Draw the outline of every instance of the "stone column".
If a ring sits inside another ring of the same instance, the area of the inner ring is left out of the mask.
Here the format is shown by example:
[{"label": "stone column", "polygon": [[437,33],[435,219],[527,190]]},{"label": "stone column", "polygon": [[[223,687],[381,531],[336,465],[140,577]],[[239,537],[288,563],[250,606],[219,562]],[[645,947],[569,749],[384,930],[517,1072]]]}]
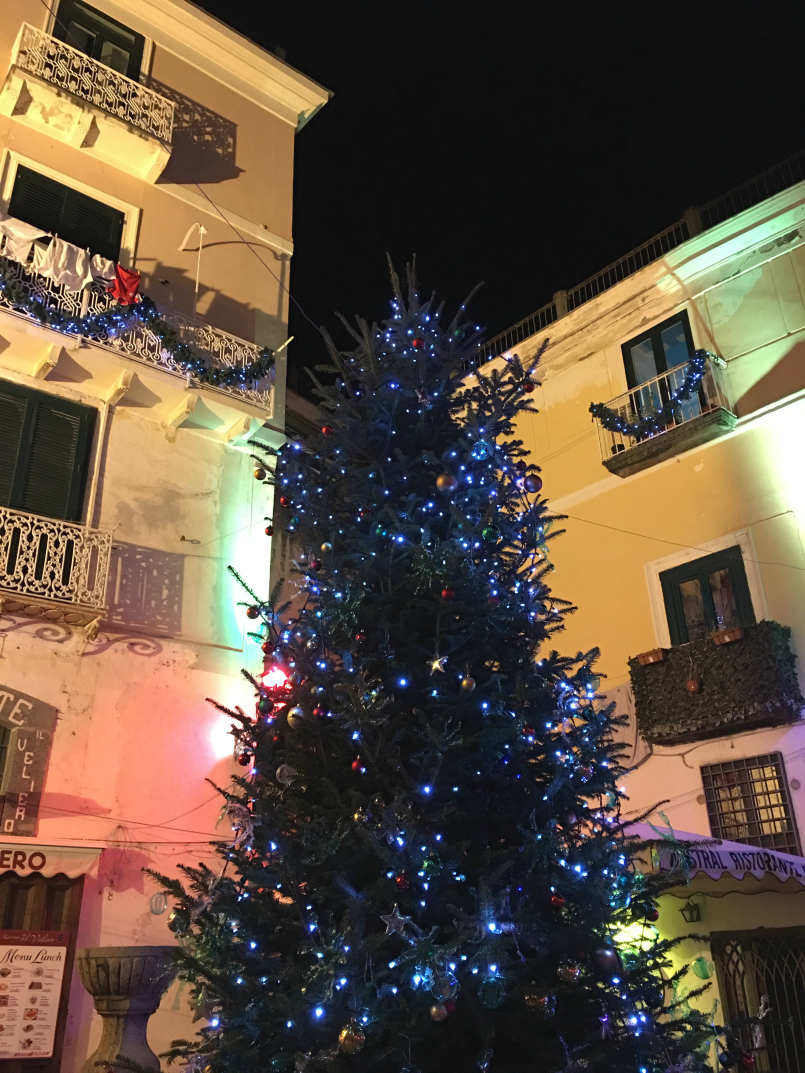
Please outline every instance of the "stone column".
[{"label": "stone column", "polygon": [[106,1061],[114,1063],[118,1056],[125,1057],[156,1073],[160,1070],[160,1061],[148,1045],[146,1035],[148,1019],[158,1008],[162,996],[176,973],[171,953],[174,948],[166,946],[132,946],[128,947],[103,947],[80,949],[76,954],[81,983],[93,997],[96,1009],[103,1019],[102,1034],[99,1046],[82,1067],[82,1073],[98,1073],[97,1061]]}]

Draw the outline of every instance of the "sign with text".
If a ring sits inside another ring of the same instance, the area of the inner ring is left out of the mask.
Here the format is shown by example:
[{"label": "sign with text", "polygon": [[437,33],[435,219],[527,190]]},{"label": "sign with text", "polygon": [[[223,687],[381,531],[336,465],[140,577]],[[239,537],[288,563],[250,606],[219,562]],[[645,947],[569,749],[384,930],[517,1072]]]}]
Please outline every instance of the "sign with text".
[{"label": "sign with text", "polygon": [[47,1058],[53,1056],[54,1044],[69,936],[67,932],[0,930],[0,1059]]},{"label": "sign with text", "polygon": [[39,804],[57,712],[55,707],[9,687],[0,686],[0,720],[13,728],[10,737],[5,781],[6,791],[0,822],[0,832],[5,835],[36,836]]}]

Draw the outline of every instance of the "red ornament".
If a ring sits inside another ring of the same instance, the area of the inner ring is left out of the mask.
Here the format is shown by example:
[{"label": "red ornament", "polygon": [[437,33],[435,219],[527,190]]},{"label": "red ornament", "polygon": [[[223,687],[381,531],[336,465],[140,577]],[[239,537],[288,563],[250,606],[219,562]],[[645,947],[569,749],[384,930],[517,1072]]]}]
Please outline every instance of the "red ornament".
[{"label": "red ornament", "polygon": [[259,617],[260,613],[260,609],[255,605],[247,607],[246,614],[249,619],[255,619]]},{"label": "red ornament", "polygon": [[274,644],[270,641],[265,641],[261,646],[263,652],[266,656],[270,657],[274,655]]},{"label": "red ornament", "polygon": [[445,587],[441,592],[441,598],[446,601],[450,601],[454,599],[455,595],[454,591],[448,587]]},{"label": "red ornament", "polygon": [[448,1014],[448,1015],[452,1015],[456,1009],[456,1005],[455,1001],[451,999],[447,999],[444,1003],[444,1006]]},{"label": "red ornament", "polygon": [[270,525],[265,528],[265,534],[270,537],[274,535],[275,530],[273,525]]},{"label": "red ornament", "polygon": [[563,908],[566,905],[564,897],[561,894],[555,893],[551,895],[551,904],[554,908],[559,909]]},{"label": "red ornament", "polygon": [[325,710],[319,707],[315,707],[312,712],[313,717],[320,719],[324,717],[326,713]]},{"label": "red ornament", "polygon": [[425,341],[419,337],[414,337],[411,342],[413,348],[418,350],[423,349],[425,345]]},{"label": "red ornament", "polygon": [[352,763],[351,767],[353,772],[363,774],[365,773],[366,769],[362,762],[358,756]]},{"label": "red ornament", "polygon": [[281,506],[286,507],[290,507],[292,501],[287,495],[282,495],[279,500]]},{"label": "red ornament", "polygon": [[396,876],[395,881],[396,885],[401,889],[408,889],[410,885],[408,878],[402,873]]},{"label": "red ornament", "polygon": [[645,918],[650,922],[656,922],[659,918],[659,911],[656,906],[652,906],[646,910]]},{"label": "red ornament", "polygon": [[318,571],[322,565],[321,561],[317,559],[313,559],[310,563],[310,569],[314,571]]},{"label": "red ornament", "polygon": [[366,634],[362,631],[358,631],[355,635],[355,643],[361,644],[366,642],[367,638]]},{"label": "red ornament", "polygon": [[331,436],[334,432],[334,428],[328,424],[324,424],[321,429],[322,434],[326,436]]},{"label": "red ornament", "polygon": [[238,758],[238,763],[242,766],[248,766],[252,758],[250,754],[246,753],[242,753]]},{"label": "red ornament", "polygon": [[535,386],[532,382],[528,381],[523,384],[523,388],[524,392],[529,393],[533,393]]},{"label": "red ornament", "polygon": [[493,606],[498,606],[500,603],[500,598],[496,595],[490,595],[488,598],[488,603]]},{"label": "red ornament", "polygon": [[756,1062],[755,1056],[751,1054],[746,1054],[742,1056],[742,1065],[744,1069],[748,1070],[752,1070],[755,1068]]},{"label": "red ornament", "polygon": [[543,485],[542,479],[539,476],[531,474],[524,478],[523,483],[526,492],[533,494],[539,492]]},{"label": "red ornament", "polygon": [[536,733],[535,728],[528,726],[524,726],[522,732],[524,736],[529,737],[533,737]]}]

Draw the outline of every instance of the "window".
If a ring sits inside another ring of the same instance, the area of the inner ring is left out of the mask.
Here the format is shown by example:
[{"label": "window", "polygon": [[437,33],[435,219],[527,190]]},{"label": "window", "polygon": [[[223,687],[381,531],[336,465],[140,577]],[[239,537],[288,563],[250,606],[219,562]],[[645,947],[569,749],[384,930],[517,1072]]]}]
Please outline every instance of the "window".
[{"label": "window", "polygon": [[66,241],[117,262],[119,258],[124,219],[122,212],[20,164],[17,169],[8,210],[9,215],[54,234]]},{"label": "window", "polygon": [[145,39],[122,24],[80,0],[62,0],[59,6],[53,33],[56,38],[61,40],[103,64],[134,80],[139,79]]},{"label": "window", "polygon": [[736,545],[723,551],[698,559],[661,573],[660,578],[672,645],[677,645],[696,640],[723,629],[754,624],[755,619],[740,546]]},{"label": "window", "polygon": [[667,371],[687,362],[694,350],[687,312],[683,311],[622,345],[628,386],[632,389]]},{"label": "window", "polygon": [[0,505],[42,516],[73,521],[80,521],[96,411],[61,398],[33,390],[5,381],[0,381]]},{"label": "window", "polygon": [[701,771],[712,837],[800,855],[800,846],[789,795],[783,759],[779,752],[766,755],[702,767]]}]

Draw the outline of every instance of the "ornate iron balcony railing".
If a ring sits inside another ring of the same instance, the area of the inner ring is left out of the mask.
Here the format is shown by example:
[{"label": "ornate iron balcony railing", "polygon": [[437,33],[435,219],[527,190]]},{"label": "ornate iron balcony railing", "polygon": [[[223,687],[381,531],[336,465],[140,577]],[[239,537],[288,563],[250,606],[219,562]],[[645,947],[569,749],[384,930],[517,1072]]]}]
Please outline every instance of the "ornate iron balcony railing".
[{"label": "ornate iron balcony railing", "polygon": [[[69,316],[77,318],[106,310],[115,303],[100,286],[91,286],[79,292],[71,291],[47,278],[35,273],[26,265],[0,258],[8,278],[22,288],[26,294],[49,308],[56,308]],[[181,339],[213,364],[245,366],[258,358],[261,347],[196,319],[184,315],[167,307],[159,306],[159,312],[176,330]],[[140,325],[114,336],[92,337],[94,342],[185,379],[187,374],[177,366],[158,338]],[[271,404],[271,387],[265,382],[252,388],[226,387],[207,388],[236,397],[246,398],[270,412]],[[13,304],[0,294],[0,308],[13,309]]]},{"label": "ornate iron balcony railing", "polygon": [[0,605],[2,596],[12,594],[98,612],[104,611],[112,539],[112,532],[103,532],[65,521],[46,518],[0,507]]},{"label": "ornate iron balcony railing", "polygon": [[24,22],[15,43],[12,64],[138,128],[145,131],[167,144],[171,143],[174,112],[174,103],[152,90],[134,81],[67,44]]},{"label": "ornate iron balcony railing", "polygon": [[[638,444],[662,435],[701,416],[719,409],[730,410],[719,367],[708,357],[704,375],[688,400],[680,399],[669,415],[662,421],[660,430],[653,434],[632,434],[628,432],[611,431],[598,422],[598,436],[602,459],[606,461]],[[606,403],[607,409],[616,412],[624,422],[633,423],[660,410],[683,384],[688,368],[686,362],[641,384]]]}]

